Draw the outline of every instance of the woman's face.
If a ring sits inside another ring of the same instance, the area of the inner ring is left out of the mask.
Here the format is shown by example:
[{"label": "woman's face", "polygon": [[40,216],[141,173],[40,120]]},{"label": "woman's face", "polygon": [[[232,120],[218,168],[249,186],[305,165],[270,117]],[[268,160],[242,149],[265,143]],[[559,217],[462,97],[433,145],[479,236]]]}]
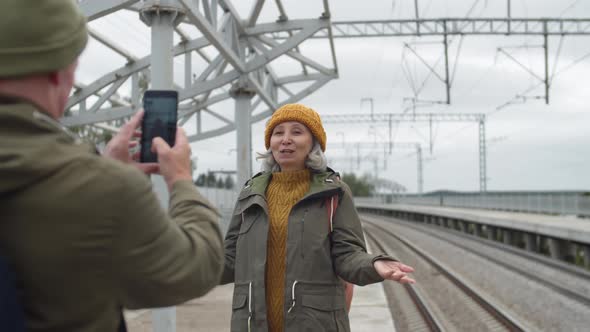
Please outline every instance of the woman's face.
[{"label": "woman's face", "polygon": [[312,148],[313,137],[309,129],[304,125],[295,121],[289,121],[278,124],[273,130],[270,141],[270,148],[274,158],[279,165],[282,171],[290,171],[303,170],[305,167],[305,161]]}]

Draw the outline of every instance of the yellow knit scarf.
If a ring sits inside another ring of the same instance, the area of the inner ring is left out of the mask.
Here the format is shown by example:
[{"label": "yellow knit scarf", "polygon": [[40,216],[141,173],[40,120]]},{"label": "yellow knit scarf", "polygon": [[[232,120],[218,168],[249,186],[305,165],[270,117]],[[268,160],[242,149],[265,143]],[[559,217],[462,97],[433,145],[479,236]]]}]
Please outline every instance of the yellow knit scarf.
[{"label": "yellow knit scarf", "polygon": [[273,173],[271,181],[267,189],[266,194],[269,211],[269,227],[267,247],[266,286],[266,298],[268,326],[270,332],[278,332],[283,331],[284,321],[284,290],[286,267],[286,248],[288,217],[293,206],[308,192],[310,185],[310,171],[307,169],[299,171]]}]

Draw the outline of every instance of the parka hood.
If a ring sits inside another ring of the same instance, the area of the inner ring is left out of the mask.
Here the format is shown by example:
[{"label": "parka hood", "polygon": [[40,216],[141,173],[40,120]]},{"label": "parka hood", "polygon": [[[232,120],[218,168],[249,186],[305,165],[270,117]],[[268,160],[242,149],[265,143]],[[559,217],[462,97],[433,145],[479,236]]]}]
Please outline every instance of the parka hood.
[{"label": "parka hood", "polygon": [[[330,168],[327,168],[327,170],[323,172],[312,172],[311,175],[310,189],[309,190],[302,199],[304,199],[309,196],[325,191],[339,190],[341,186],[339,179],[339,174]],[[251,195],[258,195],[265,196],[265,192],[268,185],[272,178],[272,172],[266,171],[268,172],[261,172],[255,175],[246,183],[239,196],[238,199],[242,199]]]},{"label": "parka hood", "polygon": [[65,165],[72,160],[74,154],[61,152],[69,149],[89,151],[94,150],[91,146],[83,142],[59,123],[44,113],[36,109],[35,105],[25,102],[20,102],[12,104],[0,104],[0,195],[5,193],[22,189],[42,180],[48,175],[58,171]]}]

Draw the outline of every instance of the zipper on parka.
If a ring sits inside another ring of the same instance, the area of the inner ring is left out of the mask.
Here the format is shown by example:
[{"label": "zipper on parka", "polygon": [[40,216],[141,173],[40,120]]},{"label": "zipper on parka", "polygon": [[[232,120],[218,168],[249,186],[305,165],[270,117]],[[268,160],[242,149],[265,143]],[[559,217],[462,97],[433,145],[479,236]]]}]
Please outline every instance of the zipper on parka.
[{"label": "zipper on parka", "polygon": [[301,220],[300,242],[300,250],[301,258],[305,258],[304,242],[305,234],[304,230],[305,226],[305,219],[308,212],[308,209],[305,209],[304,212],[303,216]]},{"label": "zipper on parka", "polygon": [[247,323],[248,325],[248,332],[251,332],[251,327],[252,309],[252,287],[252,282],[250,282],[249,285],[248,302],[248,306],[249,314]]},{"label": "zipper on parka", "polygon": [[293,283],[292,288],[292,304],[290,308],[289,308],[287,313],[290,313],[293,308],[294,308],[296,304],[295,295],[295,287],[298,282],[296,279]]}]

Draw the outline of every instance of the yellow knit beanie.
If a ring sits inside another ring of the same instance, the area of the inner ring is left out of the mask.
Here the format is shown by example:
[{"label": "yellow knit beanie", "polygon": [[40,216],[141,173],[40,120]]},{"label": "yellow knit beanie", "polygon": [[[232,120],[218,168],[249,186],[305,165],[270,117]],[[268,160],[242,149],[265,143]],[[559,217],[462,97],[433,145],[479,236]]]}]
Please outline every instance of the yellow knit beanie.
[{"label": "yellow knit beanie", "polygon": [[311,132],[320,145],[322,150],[325,151],[326,145],[326,134],[322,125],[321,119],[318,113],[312,109],[301,104],[286,104],[275,111],[266,125],[265,134],[265,145],[267,149],[270,147],[270,139],[274,128],[279,124],[288,121],[296,121],[305,125]]}]

